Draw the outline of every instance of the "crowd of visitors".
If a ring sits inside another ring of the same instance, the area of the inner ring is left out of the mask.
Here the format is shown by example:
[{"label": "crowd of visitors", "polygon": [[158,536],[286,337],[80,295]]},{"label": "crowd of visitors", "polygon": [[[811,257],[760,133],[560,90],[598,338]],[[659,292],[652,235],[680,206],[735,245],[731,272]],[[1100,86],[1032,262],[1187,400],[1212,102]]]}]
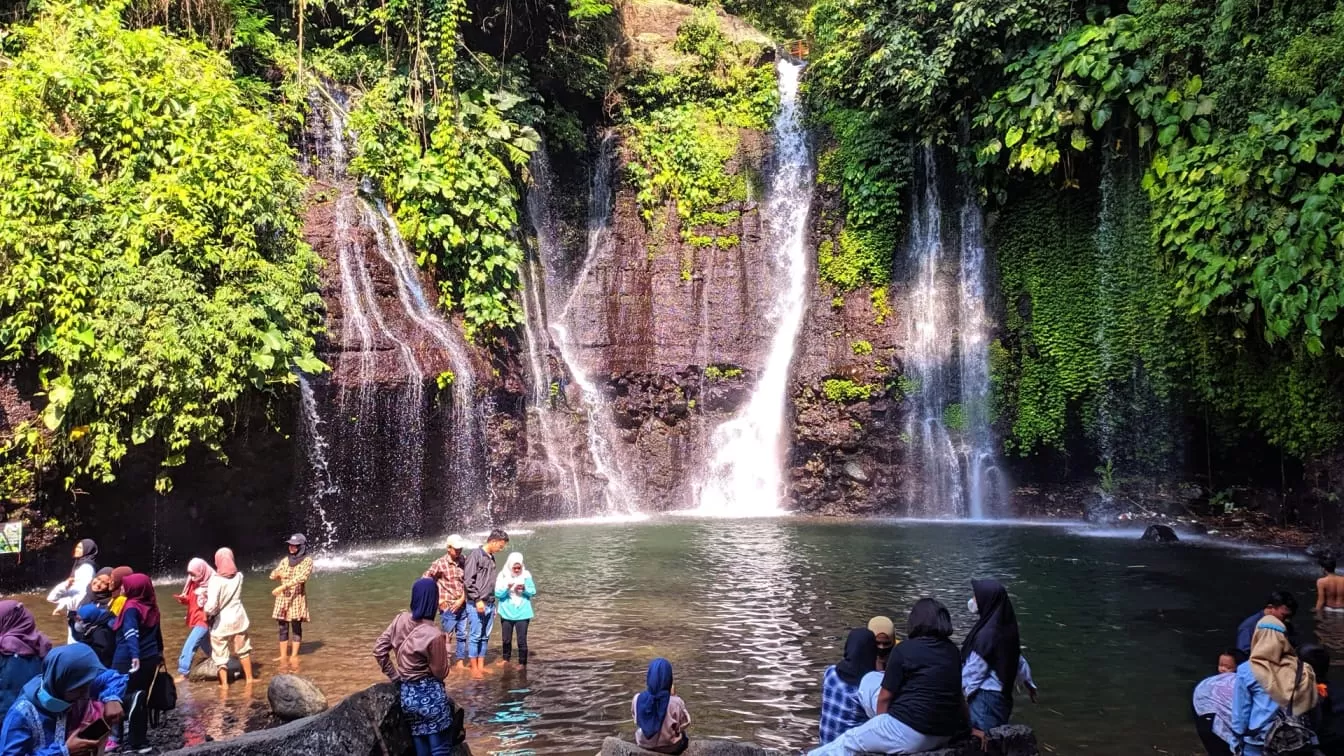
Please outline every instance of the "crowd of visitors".
[{"label": "crowd of visitors", "polygon": [[[1264,605],[1238,625],[1234,646],[1218,655],[1217,673],[1198,682],[1191,697],[1197,732],[1208,756],[1288,756],[1344,756],[1344,706],[1329,685],[1331,657],[1326,648],[1314,643],[1300,644],[1293,622],[1298,606],[1295,596],[1286,590],[1269,594]],[[1322,577],[1318,580],[1316,609],[1326,619],[1329,613],[1344,611],[1344,577],[1337,575],[1334,557],[1321,559]]]}]

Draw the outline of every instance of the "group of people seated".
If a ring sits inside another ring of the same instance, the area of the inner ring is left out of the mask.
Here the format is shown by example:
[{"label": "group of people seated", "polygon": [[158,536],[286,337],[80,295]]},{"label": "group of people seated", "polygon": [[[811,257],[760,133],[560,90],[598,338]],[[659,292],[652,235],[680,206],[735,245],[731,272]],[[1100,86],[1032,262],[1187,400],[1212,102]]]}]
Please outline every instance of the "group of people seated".
[{"label": "group of people seated", "polygon": [[[1263,756],[1267,754],[1299,753],[1317,756],[1344,756],[1344,711],[1330,683],[1330,654],[1324,647],[1313,643],[1299,645],[1291,622],[1298,605],[1291,592],[1277,591],[1270,595],[1265,606],[1243,621],[1238,629],[1236,647],[1223,652],[1218,659],[1218,672],[1198,683],[1192,696],[1198,734],[1209,756]],[[1332,575],[1335,567],[1332,560],[1321,565]]]},{"label": "group of people seated", "polygon": [[842,661],[825,669],[822,682],[822,703],[819,727],[821,745],[808,756],[829,756],[867,753],[906,754],[936,749],[969,732],[982,739],[987,731],[1007,723],[1013,710],[1014,689],[1020,686],[1035,700],[1037,689],[1021,647],[1019,626],[1006,587],[997,580],[975,580],[968,607],[979,617],[959,648],[950,640],[954,627],[947,607],[931,597],[918,600],[909,613],[904,642],[897,639],[892,621],[884,617],[874,617],[868,627],[849,631]]}]

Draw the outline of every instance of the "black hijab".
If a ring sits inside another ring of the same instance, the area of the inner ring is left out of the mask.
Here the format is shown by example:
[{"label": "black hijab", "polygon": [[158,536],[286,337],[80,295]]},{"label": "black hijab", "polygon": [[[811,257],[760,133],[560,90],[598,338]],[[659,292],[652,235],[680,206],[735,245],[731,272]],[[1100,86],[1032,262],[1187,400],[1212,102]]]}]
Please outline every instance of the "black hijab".
[{"label": "black hijab", "polygon": [[973,651],[981,656],[997,676],[1006,695],[1010,695],[1016,681],[1021,649],[1018,623],[1005,587],[998,580],[972,580],[972,587],[980,617],[967,636],[962,646],[962,660],[966,660]]},{"label": "black hijab", "polygon": [[72,578],[82,565],[87,564],[97,570],[96,561],[96,557],[98,553],[98,548],[95,541],[91,539],[82,539],[78,545],[82,547],[82,555],[74,560],[70,575]]},{"label": "black hijab", "polygon": [[849,685],[858,685],[863,675],[876,670],[877,650],[875,633],[865,628],[857,628],[850,631],[846,641],[843,660],[836,667],[837,675]]}]

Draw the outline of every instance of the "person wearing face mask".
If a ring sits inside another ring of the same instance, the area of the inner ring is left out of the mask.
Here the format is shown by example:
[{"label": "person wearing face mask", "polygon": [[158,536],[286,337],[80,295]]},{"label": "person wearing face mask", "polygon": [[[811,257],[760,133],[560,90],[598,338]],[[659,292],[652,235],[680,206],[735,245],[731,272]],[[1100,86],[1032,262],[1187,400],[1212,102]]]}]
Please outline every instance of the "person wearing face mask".
[{"label": "person wearing face mask", "polygon": [[869,620],[867,628],[874,634],[876,641],[877,654],[875,670],[880,671],[885,670],[886,662],[889,657],[893,647],[898,642],[895,635],[894,624],[892,620],[885,616],[876,616]]},{"label": "person wearing face mask", "polygon": [[80,643],[53,649],[45,658],[42,674],[29,681],[18,698],[5,715],[0,733],[0,754],[19,756],[91,756],[98,753],[106,737],[95,740],[80,737],[82,729],[99,717],[114,727],[123,719],[122,700],[127,684],[127,676],[101,666],[92,649]]},{"label": "person wearing face mask", "polygon": [[1016,617],[1005,587],[997,580],[974,580],[972,584],[974,594],[967,606],[980,617],[962,643],[962,691],[968,702],[972,728],[984,732],[1008,723],[1013,707],[1013,688],[1019,682],[1026,688],[1033,703],[1037,697],[1037,690],[1028,663],[1021,653],[1020,634]]}]

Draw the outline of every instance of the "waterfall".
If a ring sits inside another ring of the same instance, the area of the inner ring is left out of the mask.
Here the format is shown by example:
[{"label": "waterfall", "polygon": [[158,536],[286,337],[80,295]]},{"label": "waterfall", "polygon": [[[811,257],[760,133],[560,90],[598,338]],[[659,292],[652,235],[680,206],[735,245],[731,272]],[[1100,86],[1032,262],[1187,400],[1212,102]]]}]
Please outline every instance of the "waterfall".
[{"label": "waterfall", "polygon": [[1109,476],[1114,472],[1115,440],[1116,431],[1114,417],[1117,400],[1111,379],[1114,366],[1114,357],[1111,345],[1111,335],[1116,329],[1117,313],[1114,301],[1115,287],[1115,264],[1124,257],[1117,252],[1115,240],[1119,232],[1116,214],[1116,178],[1113,172],[1111,150],[1107,149],[1104,155],[1102,178],[1100,182],[1100,206],[1095,240],[1098,254],[1097,269],[1097,325],[1093,336],[1098,352],[1097,370],[1099,395],[1097,404],[1095,436],[1102,470],[1108,479],[1101,493],[1104,500],[1110,500]]},{"label": "waterfall", "polygon": [[[334,340],[335,400],[326,410],[334,422],[323,420],[323,405],[305,377],[299,380],[304,429],[301,438],[313,485],[307,496],[310,517],[320,521],[328,542],[336,540],[338,527],[347,535],[411,535],[424,527],[425,472],[430,406],[425,384],[436,377],[428,372],[445,357],[453,372],[453,499],[471,504],[485,504],[484,440],[474,399],[475,377],[464,343],[428,301],[412,255],[386,207],[348,174],[349,134],[344,93],[334,87],[329,93],[315,90],[309,95],[312,116],[305,135],[305,167],[324,193],[333,193],[330,236],[339,291],[340,329]],[[329,518],[327,507],[334,499],[361,517],[347,523]],[[398,307],[379,302],[389,276],[394,286]],[[328,449],[334,445],[342,462],[335,470],[328,468]]]},{"label": "waterfall", "polygon": [[710,440],[711,459],[699,492],[699,512],[723,517],[779,514],[784,492],[782,473],[783,438],[790,371],[807,300],[807,232],[814,187],[811,153],[797,96],[802,64],[783,59],[777,62],[780,107],[774,126],[774,161],[764,209],[767,237],[773,255],[775,300],[766,316],[775,329],[761,377],[743,410],[714,430]]},{"label": "waterfall", "polygon": [[[616,137],[610,131],[603,138],[595,163],[589,198],[589,220],[587,248],[583,265],[571,290],[558,310],[558,316],[549,321],[549,332],[573,383],[579,387],[583,408],[586,445],[596,476],[600,482],[604,513],[632,512],[636,504],[628,489],[612,440],[616,431],[608,401],[594,380],[571,333],[570,311],[577,304],[586,304],[583,294],[595,262],[610,254],[612,241],[611,225],[614,210],[613,179],[616,154]],[[553,263],[557,261],[559,251],[554,234],[549,234],[550,248],[539,248],[540,258]],[[559,301],[559,292],[548,288],[548,310]]]},{"label": "waterfall", "polygon": [[997,462],[989,414],[988,322],[985,306],[987,268],[985,260],[982,214],[970,191],[961,192],[959,256],[953,258],[944,256],[944,232],[936,160],[933,148],[926,144],[918,157],[907,264],[911,276],[905,372],[899,385],[911,402],[905,436],[918,471],[909,499],[910,513],[984,518],[1007,499],[1007,486]]}]

